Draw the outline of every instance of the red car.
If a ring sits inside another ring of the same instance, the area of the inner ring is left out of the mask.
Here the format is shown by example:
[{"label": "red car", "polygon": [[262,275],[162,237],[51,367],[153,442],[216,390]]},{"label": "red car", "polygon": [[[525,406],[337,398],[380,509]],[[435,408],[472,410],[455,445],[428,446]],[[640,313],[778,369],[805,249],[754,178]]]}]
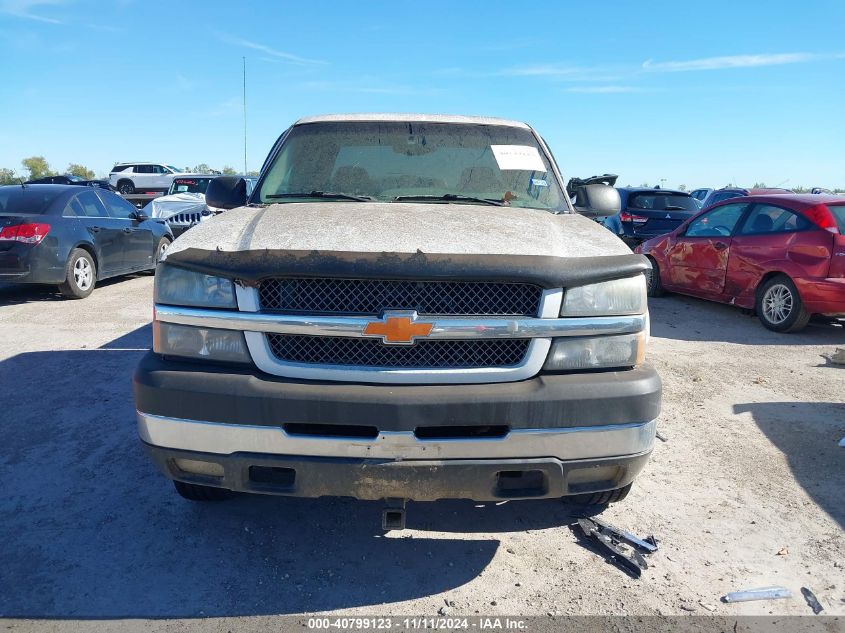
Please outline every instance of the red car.
[{"label": "red car", "polygon": [[649,296],[659,296],[665,290],[686,294],[755,310],[764,326],[777,332],[793,332],[804,328],[812,315],[845,316],[845,197],[836,196],[787,194],[736,197],[704,209],[670,233],[645,242],[635,249],[649,258],[653,267],[648,284]]}]

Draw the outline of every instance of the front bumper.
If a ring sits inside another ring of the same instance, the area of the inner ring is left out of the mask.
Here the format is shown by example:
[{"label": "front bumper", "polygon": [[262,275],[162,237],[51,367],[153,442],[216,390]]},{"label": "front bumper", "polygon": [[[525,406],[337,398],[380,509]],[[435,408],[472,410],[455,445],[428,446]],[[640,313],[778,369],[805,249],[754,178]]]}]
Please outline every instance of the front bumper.
[{"label": "front bumper", "polygon": [[137,366],[133,382],[137,410],[147,414],[171,418],[238,425],[279,427],[286,423],[316,423],[334,425],[375,425],[379,431],[415,431],[417,427],[506,425],[511,429],[547,429],[641,423],[656,419],[661,411],[661,381],[653,367],[647,364],[632,370],[566,374],[542,374],[530,379],[511,383],[426,385],[370,384],[291,379],[266,374],[253,367],[240,367],[166,360],[149,351]]},{"label": "front bumper", "polygon": [[[520,382],[493,384],[431,385],[358,384],[296,380],[270,376],[250,367],[237,368],[167,360],[148,352],[139,365],[134,380],[139,434],[148,453],[166,475],[182,481],[243,491],[309,497],[332,495],[371,499],[394,497],[418,500],[461,498],[478,500],[555,497],[614,489],[629,484],[643,467],[653,446],[662,383],[649,365],[626,371],[540,376]],[[176,459],[213,463],[218,475],[180,468]],[[491,426],[501,429],[494,437],[483,435]],[[361,435],[361,429],[372,429],[372,435]]]},{"label": "front bumper", "polygon": [[[394,498],[424,501],[452,498],[491,501],[510,499],[552,498],[621,488],[633,480],[648,460],[649,453],[610,458],[565,461],[552,458],[512,459],[399,461],[393,460],[331,457],[285,456],[245,453],[225,455],[209,454],[152,446],[145,443],[144,448],[162,472],[171,478],[191,483],[253,493],[303,497],[346,496],[366,500]],[[183,471],[177,464],[186,464],[177,460],[210,462],[222,468],[222,476],[212,476]]]}]

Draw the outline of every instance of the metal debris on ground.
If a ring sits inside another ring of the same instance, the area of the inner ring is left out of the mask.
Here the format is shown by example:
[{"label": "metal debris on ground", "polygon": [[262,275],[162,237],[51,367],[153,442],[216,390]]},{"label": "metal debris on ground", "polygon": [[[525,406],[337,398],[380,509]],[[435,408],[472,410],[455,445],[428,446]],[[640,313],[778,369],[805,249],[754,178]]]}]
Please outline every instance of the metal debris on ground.
[{"label": "metal debris on ground", "polygon": [[668,442],[668,438],[663,435],[659,432],[656,432],[656,438],[662,441],[663,442]]},{"label": "metal debris on ground", "polygon": [[647,562],[637,548],[649,553],[657,551],[657,542],[653,536],[641,539],[630,533],[619,529],[597,518],[578,518],[578,524],[585,536],[593,540],[607,554],[610,561],[636,578],[640,577],[643,569],[649,568]]},{"label": "metal debris on ground", "polygon": [[820,613],[824,610],[815,595],[810,589],[806,587],[802,587],[801,592],[806,601],[808,605],[813,611],[816,615]]},{"label": "metal debris on ground", "polygon": [[780,599],[791,598],[792,594],[789,589],[781,586],[766,587],[732,592],[722,597],[722,602],[729,603],[762,600]]}]

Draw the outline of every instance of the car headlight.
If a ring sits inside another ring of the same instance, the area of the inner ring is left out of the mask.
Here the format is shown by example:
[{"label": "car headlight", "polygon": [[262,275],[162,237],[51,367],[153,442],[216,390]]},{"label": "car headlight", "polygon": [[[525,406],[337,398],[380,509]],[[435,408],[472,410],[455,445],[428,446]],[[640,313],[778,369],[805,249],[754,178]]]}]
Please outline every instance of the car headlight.
[{"label": "car headlight", "polygon": [[560,315],[564,317],[577,316],[614,316],[646,313],[647,307],[646,281],[643,274],[632,277],[606,281],[582,286],[578,286],[566,289]]},{"label": "car headlight", "polygon": [[544,369],[550,371],[566,371],[633,367],[643,363],[645,348],[645,332],[633,334],[593,337],[571,337],[554,339]]},{"label": "car headlight", "polygon": [[155,321],[153,325],[153,352],[163,355],[216,361],[250,363],[251,359],[248,352],[243,332],[239,331],[188,326]]},{"label": "car headlight", "polygon": [[158,267],[155,278],[155,302],[163,304],[198,307],[225,308],[237,308],[233,281],[227,279],[191,271],[181,268],[164,264]]}]

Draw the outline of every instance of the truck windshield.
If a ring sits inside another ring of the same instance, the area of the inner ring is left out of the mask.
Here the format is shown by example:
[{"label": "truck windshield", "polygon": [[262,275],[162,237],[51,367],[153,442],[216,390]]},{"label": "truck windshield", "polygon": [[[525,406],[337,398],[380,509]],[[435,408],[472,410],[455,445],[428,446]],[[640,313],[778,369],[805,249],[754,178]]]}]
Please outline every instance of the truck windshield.
[{"label": "truck windshield", "polygon": [[545,154],[530,129],[506,126],[459,123],[362,122],[322,122],[295,126],[267,170],[253,202],[282,203],[308,201],[338,203],[340,196],[395,202],[423,200],[434,203],[475,203],[487,201],[515,206],[555,210],[565,210],[562,192]]}]

